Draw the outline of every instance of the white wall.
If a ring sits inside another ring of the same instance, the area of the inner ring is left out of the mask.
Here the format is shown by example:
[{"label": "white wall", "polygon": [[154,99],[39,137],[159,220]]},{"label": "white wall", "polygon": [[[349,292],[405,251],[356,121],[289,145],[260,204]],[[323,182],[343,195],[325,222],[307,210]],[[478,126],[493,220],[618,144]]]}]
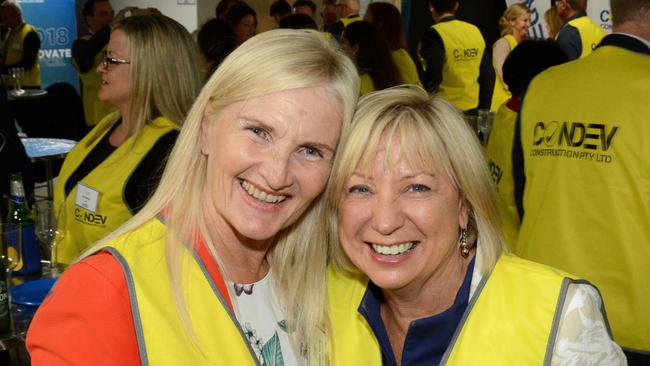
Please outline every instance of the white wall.
[{"label": "white wall", "polygon": [[[197,9],[196,2],[208,2],[204,0],[120,0],[110,0],[111,3],[116,13],[121,9],[127,6],[136,6],[142,8],[154,7],[161,11],[165,15],[176,20],[187,28],[189,32],[192,32],[198,28]],[[212,6],[212,16],[214,16],[214,6]]]}]

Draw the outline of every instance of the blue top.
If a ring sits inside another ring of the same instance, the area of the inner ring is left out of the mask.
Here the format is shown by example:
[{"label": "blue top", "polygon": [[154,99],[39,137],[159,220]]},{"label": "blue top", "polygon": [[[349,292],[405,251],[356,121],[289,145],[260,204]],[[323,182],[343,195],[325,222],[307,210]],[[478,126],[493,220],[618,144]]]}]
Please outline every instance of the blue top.
[{"label": "blue top", "polygon": [[[438,365],[449,345],[459,323],[468,305],[470,288],[475,259],[472,259],[468,267],[462,284],[451,307],[443,312],[432,316],[412,321],[406,334],[402,357],[402,366],[421,365],[433,366]],[[386,366],[397,366],[396,360],[380,313],[380,306],[383,301],[383,296],[380,288],[370,282],[359,307],[358,311],[366,318],[378,341],[382,352],[382,363]]]},{"label": "blue top", "polygon": [[586,12],[578,12],[568,19],[564,26],[560,30],[557,37],[556,42],[559,48],[563,51],[570,61],[573,60],[578,59],[582,53],[582,42],[579,30],[575,27],[568,24],[568,22],[578,18],[587,16]]}]

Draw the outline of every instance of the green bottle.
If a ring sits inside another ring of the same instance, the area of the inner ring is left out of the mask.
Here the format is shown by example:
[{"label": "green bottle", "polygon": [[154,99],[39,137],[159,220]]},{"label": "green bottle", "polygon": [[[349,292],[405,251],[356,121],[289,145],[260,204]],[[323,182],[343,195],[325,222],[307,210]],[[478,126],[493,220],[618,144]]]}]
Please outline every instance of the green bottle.
[{"label": "green bottle", "polygon": [[39,246],[36,238],[34,220],[25,198],[25,193],[21,173],[12,173],[10,177],[10,198],[7,222],[19,225],[22,232],[22,248],[21,259],[18,268],[14,269],[14,274],[21,275],[32,274],[41,271]]}]

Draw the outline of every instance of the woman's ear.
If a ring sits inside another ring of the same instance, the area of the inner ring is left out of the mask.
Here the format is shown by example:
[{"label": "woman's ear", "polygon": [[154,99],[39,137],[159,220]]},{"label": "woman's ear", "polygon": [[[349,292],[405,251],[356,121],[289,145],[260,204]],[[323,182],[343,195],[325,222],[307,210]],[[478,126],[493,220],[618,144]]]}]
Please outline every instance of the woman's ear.
[{"label": "woman's ear", "polygon": [[469,218],[470,211],[469,204],[465,199],[461,198],[459,200],[459,227],[462,228],[467,229]]},{"label": "woman's ear", "polygon": [[201,151],[203,155],[209,155],[209,141],[210,141],[209,137],[210,125],[209,118],[206,116],[204,116],[201,121],[200,136]]}]

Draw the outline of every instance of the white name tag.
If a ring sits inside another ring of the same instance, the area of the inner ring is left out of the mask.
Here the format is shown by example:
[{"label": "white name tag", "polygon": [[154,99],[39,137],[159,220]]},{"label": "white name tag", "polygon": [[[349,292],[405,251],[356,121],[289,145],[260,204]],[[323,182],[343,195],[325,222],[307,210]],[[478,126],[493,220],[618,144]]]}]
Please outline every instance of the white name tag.
[{"label": "white name tag", "polygon": [[77,192],[75,200],[76,205],[96,214],[99,197],[100,192],[82,184],[78,182],[77,188]]}]

